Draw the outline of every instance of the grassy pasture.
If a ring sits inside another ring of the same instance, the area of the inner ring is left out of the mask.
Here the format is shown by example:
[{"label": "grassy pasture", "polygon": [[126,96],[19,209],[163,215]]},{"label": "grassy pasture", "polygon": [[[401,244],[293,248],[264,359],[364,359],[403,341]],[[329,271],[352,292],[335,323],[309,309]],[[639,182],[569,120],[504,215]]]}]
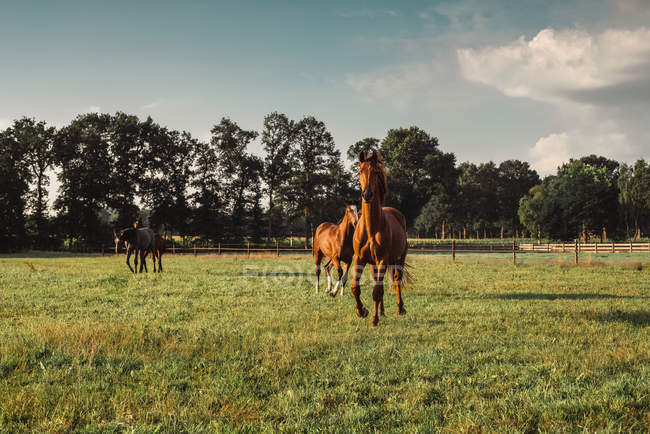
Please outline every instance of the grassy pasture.
[{"label": "grassy pasture", "polygon": [[[448,255],[412,255],[412,280],[404,296],[407,316],[397,317],[394,293],[386,290],[386,315],[375,329],[369,319],[357,319],[350,293],[336,299],[314,291],[311,261],[305,257],[165,257],[165,274],[130,275],[122,257],[27,256],[0,258],[0,431],[210,431],[233,430],[270,431],[391,431],[515,431],[650,430],[650,257],[646,254],[582,255],[583,266],[573,267],[571,255],[518,255],[519,266],[509,265],[510,256],[457,254],[458,262],[451,263]],[[371,288],[366,277],[361,297],[370,309]]]}]

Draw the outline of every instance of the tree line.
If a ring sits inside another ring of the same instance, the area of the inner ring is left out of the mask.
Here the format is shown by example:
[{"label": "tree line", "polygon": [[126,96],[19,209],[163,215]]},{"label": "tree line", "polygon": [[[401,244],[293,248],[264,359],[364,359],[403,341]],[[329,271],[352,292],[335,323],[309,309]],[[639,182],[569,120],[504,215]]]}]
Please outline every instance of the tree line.
[{"label": "tree line", "polygon": [[[359,193],[355,162],[360,151],[380,150],[387,166],[389,189],[386,204],[400,209],[406,217],[410,236],[446,238],[521,237],[543,237],[569,239],[608,232],[610,237],[635,237],[648,230],[650,210],[650,169],[643,159],[631,166],[601,157],[590,156],[568,162],[559,168],[557,174],[541,179],[526,161],[510,160],[499,163],[457,163],[454,153],[441,151],[438,139],[418,127],[390,129],[384,139],[366,138],[348,146],[347,157],[352,165],[348,169],[325,124],[311,115],[295,121],[276,111],[264,117],[262,132],[244,129],[227,117],[212,127],[209,141],[199,140],[187,132],[168,129],[152,120],[120,112],[114,114],[84,113],[59,130],[33,118],[22,118],[0,133],[0,250],[11,251],[32,248],[47,249],[94,246],[110,241],[112,230],[129,226],[138,218],[156,230],[192,237],[207,243],[253,241],[300,235],[309,240],[316,226],[323,221],[339,221],[346,200],[358,200]],[[60,186],[54,198],[48,196],[49,173],[56,173]],[[263,151],[260,156],[250,152],[249,145],[259,139]]]}]

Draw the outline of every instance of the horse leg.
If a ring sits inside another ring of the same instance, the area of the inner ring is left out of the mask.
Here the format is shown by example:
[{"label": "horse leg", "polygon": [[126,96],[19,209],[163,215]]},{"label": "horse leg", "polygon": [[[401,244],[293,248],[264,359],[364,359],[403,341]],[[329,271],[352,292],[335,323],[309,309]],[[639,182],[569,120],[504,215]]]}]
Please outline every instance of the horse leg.
[{"label": "horse leg", "polygon": [[398,315],[402,315],[406,314],[406,309],[405,309],[401,294],[403,279],[404,264],[397,264],[394,268],[393,275],[394,285],[396,289],[398,310]]},{"label": "horse leg", "polygon": [[327,293],[330,293],[331,295],[332,289],[332,281],[330,273],[330,271],[332,267],[331,263],[325,267],[325,269],[327,277],[328,286],[327,287]]},{"label": "horse leg", "polygon": [[159,273],[163,272],[163,269],[161,261],[162,253],[160,250],[158,253],[158,267]]},{"label": "horse leg", "polygon": [[[135,249],[134,250],[134,273],[136,273],[137,275],[138,269],[138,257],[140,253],[139,250]],[[140,267],[140,272],[141,274],[142,270]]]},{"label": "horse leg", "polygon": [[[135,273],[134,269],[132,268],[130,263],[131,249],[127,249],[126,263],[132,273]],[[137,264],[137,259],[136,260],[135,259],[136,263]],[[138,266],[136,264],[136,269],[137,267]]]},{"label": "horse leg", "polygon": [[343,296],[344,290],[344,288],[347,282],[349,269],[350,269],[351,262],[346,264],[346,269],[342,279],[341,288],[341,296]]},{"label": "horse leg", "polygon": [[316,291],[318,294],[319,290],[319,280],[321,271],[320,266],[323,256],[322,252],[319,249],[316,255],[315,260],[316,272],[315,270],[316,278]]},{"label": "horse leg", "polygon": [[380,262],[380,264],[372,267],[373,271],[373,276],[375,283],[373,290],[374,311],[372,320],[373,326],[377,326],[379,321],[379,317],[381,309],[381,305],[383,301],[383,294],[384,290],[383,283],[384,275],[387,267]]},{"label": "horse leg", "polygon": [[147,260],[146,262],[148,250],[142,249],[140,252],[140,259],[142,259],[141,263],[140,264],[140,273],[142,273],[142,267],[144,267],[144,272],[148,274],[149,270],[147,270]]},{"label": "horse leg", "polygon": [[351,287],[351,291],[355,298],[357,317],[365,317],[368,315],[368,311],[362,304],[360,298],[361,290],[360,285],[360,281],[363,271],[365,265],[366,264],[362,262],[355,256],[352,263],[353,271],[353,278]]},{"label": "horse leg", "polygon": [[335,260],[335,266],[337,270],[337,283],[336,283],[334,291],[329,294],[333,297],[335,297],[338,292],[339,286],[341,285],[341,281],[343,273],[340,261],[339,259]]}]

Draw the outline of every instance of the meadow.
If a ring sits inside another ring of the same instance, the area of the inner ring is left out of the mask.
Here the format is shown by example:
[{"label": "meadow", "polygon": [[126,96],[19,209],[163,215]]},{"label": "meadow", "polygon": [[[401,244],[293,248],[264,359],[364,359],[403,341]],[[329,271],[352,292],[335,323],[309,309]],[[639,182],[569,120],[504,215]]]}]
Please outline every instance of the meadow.
[{"label": "meadow", "polygon": [[[163,274],[130,275],[122,257],[47,255],[0,256],[0,431],[174,432],[181,431],[298,431],[519,432],[542,431],[650,431],[650,258],[648,254],[588,255],[581,266],[571,266],[572,255],[520,255],[515,268],[509,256],[459,254],[454,264],[447,255],[412,255],[411,279],[404,294],[407,316],[397,316],[395,295],[388,289],[385,296],[386,315],[374,329],[369,318],[357,319],[350,291],[334,299],[321,292],[315,294],[312,262],[305,256],[261,257],[165,256]],[[361,298],[371,307],[371,287],[365,278]]]}]

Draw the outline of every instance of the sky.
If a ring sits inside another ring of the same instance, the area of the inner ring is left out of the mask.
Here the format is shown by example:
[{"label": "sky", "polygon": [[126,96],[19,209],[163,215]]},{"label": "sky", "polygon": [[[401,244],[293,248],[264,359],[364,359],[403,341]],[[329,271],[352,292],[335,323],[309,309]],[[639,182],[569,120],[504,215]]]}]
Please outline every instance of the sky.
[{"label": "sky", "polygon": [[[388,129],[416,125],[439,139],[442,151],[455,153],[459,162],[501,161],[514,158],[529,161],[541,174],[550,174],[567,159],[594,153],[627,162],[650,157],[650,0],[584,0],[334,1],[81,1],[0,1],[0,128],[6,128],[13,120],[27,115],[60,128],[79,114],[92,111],[132,113],[207,140],[212,126],[225,116],[247,129],[261,130],[264,116],[275,110],[296,120],[310,114],[325,122],[343,156],[350,145],[366,137],[384,138]],[[250,150],[261,153],[260,143],[253,143]]]}]

